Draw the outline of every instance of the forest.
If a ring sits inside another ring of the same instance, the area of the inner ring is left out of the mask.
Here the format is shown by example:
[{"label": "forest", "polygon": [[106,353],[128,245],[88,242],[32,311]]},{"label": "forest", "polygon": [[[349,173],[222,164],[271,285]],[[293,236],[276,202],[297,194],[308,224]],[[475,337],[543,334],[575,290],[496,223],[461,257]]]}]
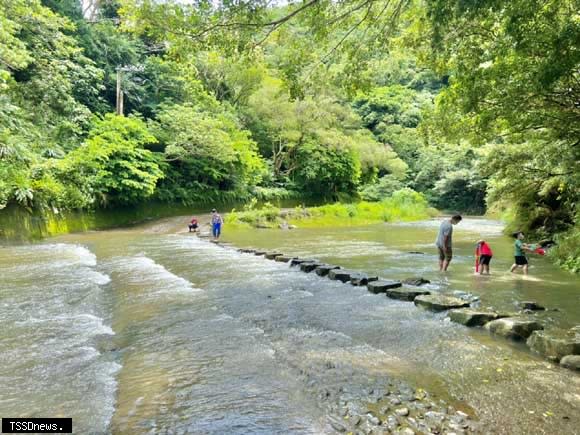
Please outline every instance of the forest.
[{"label": "forest", "polygon": [[150,201],[188,204],[315,197],[330,202],[382,201],[409,189],[438,210],[495,215],[507,221],[506,231],[522,230],[540,238],[555,238],[554,260],[569,271],[580,272],[580,236],[578,203],[580,193],[580,6],[577,0],[341,0],[267,1],[147,0],[0,0],[0,209],[23,208],[31,213],[123,207]]}]

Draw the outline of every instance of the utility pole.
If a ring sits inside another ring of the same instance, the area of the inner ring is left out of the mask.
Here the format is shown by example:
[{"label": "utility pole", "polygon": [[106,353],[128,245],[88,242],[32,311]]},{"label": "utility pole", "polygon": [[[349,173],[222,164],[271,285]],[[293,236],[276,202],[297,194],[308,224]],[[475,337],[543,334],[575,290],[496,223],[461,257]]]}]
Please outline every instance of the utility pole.
[{"label": "utility pole", "polygon": [[116,92],[116,111],[117,115],[121,116],[125,115],[123,113],[123,93],[121,83],[121,74],[122,68],[118,66],[117,71]]}]

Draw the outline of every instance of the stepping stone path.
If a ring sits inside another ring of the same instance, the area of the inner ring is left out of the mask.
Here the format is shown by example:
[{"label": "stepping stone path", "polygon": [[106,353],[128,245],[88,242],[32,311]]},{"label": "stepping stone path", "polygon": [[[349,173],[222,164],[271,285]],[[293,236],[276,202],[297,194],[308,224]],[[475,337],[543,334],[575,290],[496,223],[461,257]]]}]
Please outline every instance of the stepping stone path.
[{"label": "stepping stone path", "polygon": [[372,282],[368,283],[367,288],[369,292],[376,294],[381,293],[386,293],[387,289],[392,289],[402,287],[402,283],[398,281],[384,280],[379,280]]},{"label": "stepping stone path", "polygon": [[370,282],[377,281],[379,280],[378,276],[369,276],[366,274],[362,273],[359,273],[351,275],[350,279],[350,283],[355,286],[364,286],[368,284]]},{"label": "stepping stone path", "polygon": [[430,291],[423,290],[419,289],[413,289],[401,287],[402,288],[388,289],[387,288],[386,292],[387,297],[394,299],[406,301],[413,301],[418,296],[423,295],[427,295],[431,294]]},{"label": "stepping stone path", "polygon": [[329,271],[328,276],[331,280],[338,280],[344,283],[350,281],[351,275],[355,274],[356,273],[351,271],[340,269],[334,269]]},{"label": "stepping stone path", "polygon": [[458,298],[442,295],[437,295],[431,294],[429,295],[425,295],[417,296],[414,300],[414,304],[432,311],[443,311],[456,308],[468,307],[470,303]]},{"label": "stepping stone path", "polygon": [[571,355],[580,355],[580,334],[575,334],[570,331],[557,330],[546,332],[548,331],[535,330],[530,336],[527,341],[527,345],[534,351],[546,357],[551,360],[559,361],[566,356]]},{"label": "stepping stone path", "polygon": [[533,331],[545,329],[538,321],[532,319],[521,317],[508,317],[506,318],[498,319],[490,322],[485,325],[485,329],[489,330],[492,333],[507,338],[518,340],[526,340],[531,335]]},{"label": "stepping stone path", "polygon": [[489,322],[497,319],[501,317],[498,313],[486,311],[480,311],[472,309],[452,309],[449,314],[451,321],[467,326],[471,327],[482,326]]},{"label": "stepping stone path", "polygon": [[322,276],[327,276],[331,270],[340,269],[342,269],[338,266],[328,265],[321,265],[315,269],[315,273],[319,276],[324,277]]},{"label": "stepping stone path", "polygon": [[[312,259],[303,259],[284,255],[274,251],[265,251],[242,247],[238,252],[263,256],[267,259],[288,263],[292,266],[299,266],[300,270],[308,273],[314,271],[320,277],[328,276],[331,280],[336,280],[356,286],[366,285],[369,292],[376,294],[385,293],[388,298],[406,301],[413,301],[415,305],[432,311],[441,311],[450,310],[449,316],[451,321],[470,327],[483,326],[492,333],[506,338],[523,341],[534,351],[553,361],[559,362],[562,367],[580,371],[580,325],[568,331],[557,330],[546,332],[542,324],[530,317],[515,313],[506,313],[502,314],[491,311],[473,309],[469,308],[470,302],[462,298],[470,295],[463,292],[456,292],[459,297],[431,293],[417,287],[431,282],[421,277],[406,278],[403,282],[391,280],[381,280],[376,276],[370,276],[361,272],[345,270],[339,266],[324,264]],[[546,310],[546,308],[533,301],[523,301],[517,305],[525,312]],[[212,243],[225,248],[232,248],[231,243],[212,240]],[[424,414],[426,419],[436,413],[428,412]],[[403,408],[396,414],[403,416]],[[455,423],[448,428],[456,430]],[[479,299],[471,296],[471,302]],[[414,254],[424,254],[421,252],[410,252]],[[370,416],[369,421],[374,420],[374,416]],[[403,283],[407,285],[412,287],[403,287]],[[413,432],[409,428],[409,435]]]}]

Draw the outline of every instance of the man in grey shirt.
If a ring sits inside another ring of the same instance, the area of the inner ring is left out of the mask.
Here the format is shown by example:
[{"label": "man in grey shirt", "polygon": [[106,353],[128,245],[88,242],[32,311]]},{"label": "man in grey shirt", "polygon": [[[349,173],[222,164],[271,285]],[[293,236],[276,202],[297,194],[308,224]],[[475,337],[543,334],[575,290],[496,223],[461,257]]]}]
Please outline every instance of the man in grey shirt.
[{"label": "man in grey shirt", "polygon": [[452,240],[453,226],[459,223],[463,218],[459,215],[454,215],[448,220],[443,221],[440,226],[438,234],[435,243],[438,249],[439,255],[439,271],[446,271],[452,258]]}]

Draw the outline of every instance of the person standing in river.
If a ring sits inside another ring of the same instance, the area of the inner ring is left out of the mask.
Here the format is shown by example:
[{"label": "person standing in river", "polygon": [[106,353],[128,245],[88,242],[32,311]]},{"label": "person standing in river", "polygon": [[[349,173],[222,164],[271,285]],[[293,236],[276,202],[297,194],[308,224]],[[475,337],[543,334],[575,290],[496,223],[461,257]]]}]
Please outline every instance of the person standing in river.
[{"label": "person standing in river", "polygon": [[453,226],[457,224],[462,220],[462,216],[457,214],[446,220],[441,223],[435,243],[438,249],[439,257],[439,270],[445,272],[447,270],[452,258],[452,240]]},{"label": "person standing in river", "polygon": [[516,239],[514,243],[514,264],[510,267],[510,272],[514,272],[517,267],[522,267],[524,275],[528,275],[528,261],[525,252],[533,252],[529,245],[522,243],[525,237],[523,232],[519,231],[512,234],[515,239]]},{"label": "person standing in river", "polygon": [[212,225],[212,234],[214,238],[214,239],[218,240],[221,234],[221,227],[223,223],[223,220],[221,216],[217,211],[216,209],[212,209],[211,221]]}]

